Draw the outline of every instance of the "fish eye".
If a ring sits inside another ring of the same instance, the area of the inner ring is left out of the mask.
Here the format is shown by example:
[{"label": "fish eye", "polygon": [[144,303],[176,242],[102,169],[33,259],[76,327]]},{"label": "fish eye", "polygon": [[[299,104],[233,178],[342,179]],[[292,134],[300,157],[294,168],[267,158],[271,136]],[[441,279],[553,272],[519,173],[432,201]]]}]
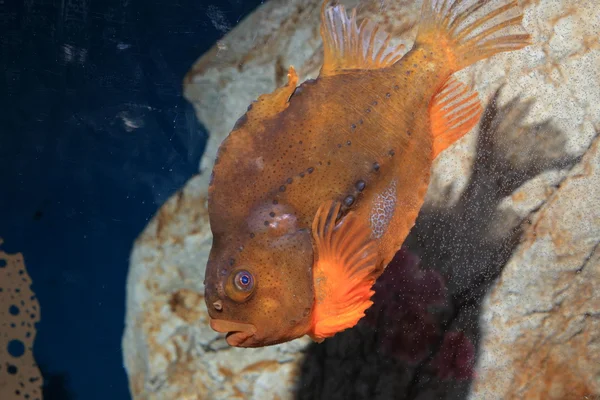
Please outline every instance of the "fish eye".
[{"label": "fish eye", "polygon": [[234,301],[240,303],[248,300],[255,290],[255,279],[251,272],[244,269],[232,271],[225,286],[225,291],[227,296]]},{"label": "fish eye", "polygon": [[254,285],[254,281],[252,275],[247,271],[243,270],[238,272],[237,272],[234,279],[235,286],[240,290],[245,291],[251,291]]}]

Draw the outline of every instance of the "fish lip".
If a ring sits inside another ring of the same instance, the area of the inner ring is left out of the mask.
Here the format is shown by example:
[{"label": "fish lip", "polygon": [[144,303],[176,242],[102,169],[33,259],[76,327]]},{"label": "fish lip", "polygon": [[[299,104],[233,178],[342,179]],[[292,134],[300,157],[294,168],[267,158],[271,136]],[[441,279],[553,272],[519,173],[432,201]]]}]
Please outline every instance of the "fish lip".
[{"label": "fish lip", "polygon": [[232,332],[227,333],[226,337],[226,341],[230,346],[237,347],[248,347],[250,346],[245,346],[245,342],[250,338],[254,335],[253,334],[248,332],[236,331]]},{"label": "fish lip", "polygon": [[245,347],[244,344],[248,339],[255,335],[257,331],[256,327],[252,324],[236,322],[227,320],[210,318],[210,327],[217,332],[222,333],[226,333],[226,340],[229,345],[235,347]]}]

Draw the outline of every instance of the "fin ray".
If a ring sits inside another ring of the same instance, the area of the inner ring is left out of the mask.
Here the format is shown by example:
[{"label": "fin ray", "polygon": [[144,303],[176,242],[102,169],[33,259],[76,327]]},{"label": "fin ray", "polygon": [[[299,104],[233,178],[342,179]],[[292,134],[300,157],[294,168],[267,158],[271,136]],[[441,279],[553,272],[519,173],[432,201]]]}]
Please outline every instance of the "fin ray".
[{"label": "fin ray", "polygon": [[321,11],[321,35],[323,40],[324,54],[324,62],[319,76],[337,75],[343,73],[347,70],[360,69],[375,69],[384,68],[392,65],[403,56],[405,45],[390,46],[391,36],[378,28],[377,24],[365,19],[357,26],[356,8],[348,15],[344,6],[340,5],[328,6],[331,0],[324,0]]},{"label": "fin ray", "polygon": [[467,86],[453,78],[451,76],[445,84],[434,98],[430,110],[431,127],[433,138],[433,157],[434,159],[443,151],[471,130],[478,122],[483,110],[477,92],[469,90]]},{"label": "fin ray", "polygon": [[352,212],[343,217],[336,225],[335,221],[341,206],[339,202],[330,201],[321,205],[313,221],[312,229],[316,257],[313,269],[313,276],[315,287],[315,305],[313,311],[313,324],[310,335],[316,342],[355,325],[364,316],[364,312],[372,305],[371,297],[374,293],[372,289],[375,279],[373,274],[377,265],[377,249],[375,244],[370,238],[370,230],[368,226],[364,226]]},{"label": "fin ray", "polygon": [[[478,61],[502,52],[517,50],[530,44],[530,34],[512,34],[503,31],[511,27],[522,27],[521,23],[523,17],[516,0],[503,0],[497,7],[471,22],[465,23],[475,13],[488,4],[489,0],[446,0],[442,2],[433,0],[424,0],[422,10],[422,20],[415,43],[436,47],[443,46],[447,52],[450,69],[455,72]],[[491,22],[497,18],[502,18],[497,22]]]}]

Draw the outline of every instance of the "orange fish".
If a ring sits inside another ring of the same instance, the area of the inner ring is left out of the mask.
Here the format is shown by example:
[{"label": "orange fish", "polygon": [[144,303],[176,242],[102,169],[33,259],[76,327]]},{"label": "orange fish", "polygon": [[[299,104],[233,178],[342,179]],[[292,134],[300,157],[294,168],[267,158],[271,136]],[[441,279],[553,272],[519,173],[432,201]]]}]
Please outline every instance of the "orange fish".
[{"label": "orange fish", "polygon": [[501,0],[498,7],[481,15],[487,0],[425,0],[415,43],[409,52],[402,57],[400,47],[389,46],[390,38],[371,21],[356,22],[356,9],[349,16],[341,5],[330,6],[325,0],[321,12],[321,33],[324,45],[324,64],[317,79],[298,85],[298,76],[290,66],[287,85],[257,99],[220,146],[211,179],[208,208],[214,240],[206,269],[205,298],[213,329],[227,334],[227,342],[234,347],[258,347],[280,343],[306,335],[319,342],[357,324],[371,304],[372,285],[402,245],[424,201],[433,160],[478,123],[482,110],[478,95],[450,75],[496,53],[520,49],[529,44],[529,35],[506,32],[505,27],[521,28],[522,17],[516,1]]}]

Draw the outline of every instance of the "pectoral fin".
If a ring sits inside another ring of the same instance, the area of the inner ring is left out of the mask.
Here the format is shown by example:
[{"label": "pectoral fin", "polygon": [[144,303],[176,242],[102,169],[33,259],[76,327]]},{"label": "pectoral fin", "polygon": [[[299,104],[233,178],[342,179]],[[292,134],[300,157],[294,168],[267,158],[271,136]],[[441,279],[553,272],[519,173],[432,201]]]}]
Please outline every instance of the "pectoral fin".
[{"label": "pectoral fin", "polygon": [[372,304],[371,297],[374,293],[372,287],[375,281],[374,273],[378,262],[376,243],[370,239],[370,230],[368,224],[362,222],[351,212],[346,215],[336,224],[336,218],[340,209],[340,203],[330,201],[321,205],[314,218],[312,230],[315,252],[315,262],[313,268],[313,278],[316,298],[312,316],[313,323],[310,335],[317,342],[355,325],[363,317],[365,312]]}]

